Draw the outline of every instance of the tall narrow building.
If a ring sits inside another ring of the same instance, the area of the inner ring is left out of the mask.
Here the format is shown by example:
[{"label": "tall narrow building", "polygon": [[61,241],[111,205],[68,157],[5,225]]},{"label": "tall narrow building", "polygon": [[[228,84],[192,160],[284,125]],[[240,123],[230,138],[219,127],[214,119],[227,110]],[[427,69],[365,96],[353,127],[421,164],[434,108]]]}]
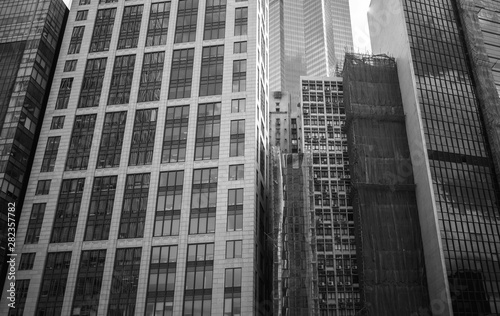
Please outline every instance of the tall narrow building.
[{"label": "tall narrow building", "polygon": [[268,315],[272,312],[271,293],[272,243],[268,238],[271,227],[267,206],[268,154],[268,1],[222,0],[134,1],[113,0],[73,1],[35,158],[17,238],[18,267],[16,286],[23,286],[24,301],[9,311],[3,295],[0,307],[0,315],[11,315],[50,315]]}]

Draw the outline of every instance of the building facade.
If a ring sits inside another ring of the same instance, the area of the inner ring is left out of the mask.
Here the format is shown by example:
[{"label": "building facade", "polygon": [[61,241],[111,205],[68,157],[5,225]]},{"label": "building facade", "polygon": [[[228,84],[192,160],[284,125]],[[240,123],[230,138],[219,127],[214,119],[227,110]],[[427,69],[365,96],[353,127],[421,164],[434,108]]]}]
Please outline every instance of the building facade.
[{"label": "building facade", "polygon": [[269,10],[268,1],[214,0],[145,1],[103,0],[75,0],[70,13],[38,146],[17,237],[18,266],[16,287],[23,289],[27,300],[9,311],[3,297],[0,314],[31,315],[267,315],[272,311],[271,291],[272,243],[268,238],[271,227],[267,205],[268,153],[268,22]]}]

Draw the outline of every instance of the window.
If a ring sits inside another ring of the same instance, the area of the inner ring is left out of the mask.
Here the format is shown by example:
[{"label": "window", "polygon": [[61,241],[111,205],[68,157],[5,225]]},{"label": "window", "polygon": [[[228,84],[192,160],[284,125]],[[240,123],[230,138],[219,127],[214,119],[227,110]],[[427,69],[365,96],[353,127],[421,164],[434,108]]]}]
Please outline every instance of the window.
[{"label": "window", "polygon": [[235,240],[231,241],[226,241],[226,254],[225,258],[227,259],[238,258],[242,258],[242,240]]},{"label": "window", "polygon": [[72,87],[73,79],[74,78],[63,78],[61,81],[60,88],[58,94],[58,96],[56,102],[55,109],[66,109],[67,107]]},{"label": "window", "polygon": [[232,157],[240,156],[244,156],[245,142],[245,120],[232,120],[230,130],[230,152],[229,156]]},{"label": "window", "polygon": [[243,42],[235,42],[234,45],[233,51],[235,54],[238,53],[246,53],[247,51],[247,42],[245,41],[241,41]]},{"label": "window", "polygon": [[51,180],[39,180],[37,184],[35,195],[45,195],[49,194],[51,184]]},{"label": "window", "polygon": [[163,72],[165,52],[155,52],[144,54],[143,66],[141,76],[139,89],[138,102],[159,101],[160,99],[161,85]]},{"label": "window", "polygon": [[191,208],[189,234],[198,234],[211,233],[215,232],[215,222],[217,199],[217,190],[218,168],[213,168],[209,169],[194,169],[193,178]]},{"label": "window", "polygon": [[98,10],[94,26],[92,38],[90,45],[90,52],[108,51],[112,34],[116,12],[116,8],[109,8],[107,9],[102,9]]},{"label": "window", "polygon": [[148,172],[143,174],[135,174],[127,175],[125,191],[125,196],[123,202],[122,212],[120,222],[119,239],[130,238],[142,238],[144,233],[144,225],[146,214],[149,189],[150,175]]},{"label": "window", "polygon": [[160,2],[158,3],[152,3],[151,8],[148,26],[146,41],[146,46],[150,46],[165,45],[166,43],[168,31],[169,18],[171,6],[171,2]]},{"label": "window", "polygon": [[242,268],[230,268],[225,270],[225,275],[224,298],[224,316],[237,316],[241,315],[241,290]]},{"label": "window", "polygon": [[171,171],[160,173],[160,178],[157,203],[154,236],[167,236],[178,235],[179,233],[180,216],[182,203],[182,195],[184,175],[184,171]]},{"label": "window", "polygon": [[87,20],[88,10],[80,10],[82,11],[77,11],[76,20],[77,21]]},{"label": "window", "polygon": [[247,35],[248,17],[248,8],[246,7],[242,7],[240,8],[236,8],[235,13],[235,22],[234,31],[235,29],[234,35],[237,36],[243,35]]},{"label": "window", "polygon": [[128,112],[125,111],[121,112],[106,113],[105,117],[97,163],[97,168],[106,168],[119,166],[120,162],[123,139],[125,128],[127,113]]},{"label": "window", "polygon": [[134,6],[126,6],[124,9],[120,31],[118,42],[118,49],[136,48],[138,43],[139,36],[143,9],[143,5],[136,5]]},{"label": "window", "polygon": [[201,75],[200,80],[200,85],[199,96],[222,95],[223,70],[224,60],[224,45],[216,46],[204,47],[202,53]]},{"label": "window", "polygon": [[79,5],[86,5],[91,3],[91,0],[80,0]]},{"label": "window", "polygon": [[189,48],[191,49],[174,50],[172,60],[171,73],[169,89],[169,95],[168,99],[190,98],[191,94],[192,77],[194,57],[194,48]]},{"label": "window", "polygon": [[247,65],[246,60],[237,60],[233,61],[233,73],[232,90],[233,92],[237,92],[246,91],[246,69]]},{"label": "window", "polygon": [[195,41],[196,35],[196,31],[198,8],[198,4],[199,0],[179,0],[177,17],[176,26],[175,39],[175,43],[191,42]]},{"label": "window", "polygon": [[15,281],[16,297],[15,308],[9,308],[9,311],[8,316],[22,316],[24,313],[25,304],[28,291],[29,287],[30,280],[28,279],[25,280],[17,279]]},{"label": "window", "polygon": [[87,251],[82,251],[76,283],[72,311],[73,309],[72,315],[97,315],[99,303],[102,281],[106,255],[106,250],[85,250]]},{"label": "window", "polygon": [[70,72],[75,70],[77,65],[77,61],[79,60],[67,60],[65,63],[64,70],[62,71],[66,72]]},{"label": "window", "polygon": [[52,118],[51,126],[50,128],[51,130],[56,129],[62,129],[64,126],[65,116],[56,116]]},{"label": "window", "polygon": [[136,55],[126,55],[124,56],[117,56],[115,60],[113,72],[111,80],[111,84],[109,92],[108,105],[125,104],[129,102],[130,96],[130,91],[133,77],[135,61]]},{"label": "window", "polygon": [[107,58],[100,58],[96,59],[88,59],[85,71],[78,105],[78,108],[95,107],[99,105],[100,98],[102,87],[106,66]]},{"label": "window", "polygon": [[81,46],[83,38],[85,27],[86,26],[78,26],[73,28],[72,35],[70,41],[68,50],[68,54],[78,54],[80,51]]},{"label": "window", "polygon": [[88,115],[82,115],[76,116],[71,137],[69,150],[67,156],[66,165],[65,170],[83,170],[87,169],[94,131],[95,126],[96,114],[90,114]]},{"label": "window", "polygon": [[74,240],[76,229],[78,221],[81,202],[84,188],[85,178],[80,178],[78,179],[67,179],[63,180],[56,209],[51,239],[51,243],[73,242]]},{"label": "window", "polygon": [[140,267],[141,251],[143,249],[139,248],[127,248],[117,249],[112,280],[111,291],[109,302],[109,306],[108,315],[134,315],[135,313],[136,298]]},{"label": "window", "polygon": [[162,163],[177,162],[185,161],[188,127],[189,105],[183,105],[185,106],[168,107],[167,111],[164,135],[162,158]]},{"label": "window", "polygon": [[131,147],[130,149],[129,166],[138,165],[148,165],[152,163],[157,116],[157,109],[147,109],[145,110],[137,110],[136,113]]},{"label": "window", "polygon": [[42,159],[42,164],[40,172],[50,172],[54,171],[55,164],[58,152],[59,143],[60,141],[61,136],[56,136],[54,137],[50,137],[48,138],[46,147],[43,160]]},{"label": "window", "polygon": [[244,178],[244,165],[230,165],[229,168],[229,180],[243,180]]},{"label": "window", "polygon": [[31,213],[29,221],[26,235],[25,244],[37,244],[39,240],[40,233],[43,221],[46,203],[37,203],[33,204]]},{"label": "window", "polygon": [[213,276],[213,267],[214,245],[212,242],[207,244],[194,244],[188,245],[188,257],[186,267],[186,271],[184,299],[184,310],[183,315],[197,315],[202,316],[211,315]]},{"label": "window", "polygon": [[243,189],[229,189],[228,192],[227,227],[227,231],[235,231],[243,229]]},{"label": "window", "polygon": [[226,11],[226,0],[208,0],[206,6],[205,16],[204,35],[204,40],[220,39],[225,37],[225,33]]},{"label": "window", "polygon": [[218,159],[219,157],[220,130],[221,110],[221,103],[209,103],[207,104],[200,104],[198,108],[198,117],[195,150],[195,160]]},{"label": "window", "polygon": [[118,2],[118,0],[99,0],[99,4],[113,3]]},{"label": "window", "polygon": [[92,240],[107,240],[109,236],[109,233],[112,216],[115,195],[117,182],[117,176],[105,176],[103,177],[98,177],[94,178],[93,186],[88,215],[84,241]]},{"label": "window", "polygon": [[34,261],[36,256],[36,253],[22,253],[21,256],[19,264],[19,270],[32,270],[34,265]]},{"label": "window", "polygon": [[231,113],[244,112],[245,112],[246,106],[246,99],[233,99],[231,105]]},{"label": "window", "polygon": [[66,252],[49,252],[48,254],[41,284],[41,288],[35,313],[37,315],[61,315],[69,269],[72,255],[71,251]]},{"label": "window", "polygon": [[149,274],[149,280],[147,294],[146,315],[173,315],[173,304],[175,280],[176,276],[177,254],[177,246],[161,246],[159,247],[152,247],[152,253]]}]

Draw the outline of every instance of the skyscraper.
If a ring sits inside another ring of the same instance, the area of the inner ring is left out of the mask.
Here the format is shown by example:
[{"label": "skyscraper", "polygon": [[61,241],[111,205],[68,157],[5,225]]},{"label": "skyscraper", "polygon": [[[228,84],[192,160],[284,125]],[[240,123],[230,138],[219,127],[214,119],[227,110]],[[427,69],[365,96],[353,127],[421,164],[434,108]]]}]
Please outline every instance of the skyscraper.
[{"label": "skyscraper", "polygon": [[495,88],[496,64],[491,62],[495,55],[489,53],[493,47],[483,45],[493,42],[498,36],[496,19],[487,19],[488,12],[499,6],[493,1],[483,1],[480,9],[470,2],[452,1],[388,1],[374,0],[371,5],[369,17],[373,53],[388,53],[396,57],[415,180],[419,217],[422,234],[429,291],[431,313],[443,315],[487,315],[500,313],[500,268],[498,255],[500,246],[500,200],[499,188],[500,134],[497,123],[500,119],[498,94]]},{"label": "skyscraper", "polygon": [[[268,1],[214,0],[145,1],[81,0],[73,3],[50,96],[18,233],[19,270],[15,278],[26,287],[25,315],[267,315],[271,310],[269,275],[272,266],[267,232],[272,228],[267,208],[268,86]],[[0,314],[8,313],[2,298]],[[36,190],[40,183],[46,183],[43,191]]]}]

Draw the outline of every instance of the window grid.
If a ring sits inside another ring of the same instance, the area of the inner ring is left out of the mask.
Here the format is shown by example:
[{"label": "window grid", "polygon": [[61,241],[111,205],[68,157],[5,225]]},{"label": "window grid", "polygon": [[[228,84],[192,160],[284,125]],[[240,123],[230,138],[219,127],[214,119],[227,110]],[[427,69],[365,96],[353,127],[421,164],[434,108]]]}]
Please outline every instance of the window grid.
[{"label": "window grid", "polygon": [[215,223],[217,199],[217,190],[218,168],[212,168],[210,169],[195,169],[193,174],[192,197],[191,204],[190,225],[189,234],[202,234],[215,232]]},{"label": "window grid", "polygon": [[80,10],[82,11],[77,11],[76,19],[74,20],[78,21],[87,20],[88,12],[88,10]]},{"label": "window grid", "polygon": [[160,246],[158,247],[152,247],[152,254],[149,273],[149,278],[146,308],[146,315],[161,315],[166,316],[173,315],[173,302],[177,260],[177,246]]},{"label": "window grid", "polygon": [[67,179],[63,180],[56,210],[56,216],[55,216],[52,230],[51,243],[73,242],[74,240],[79,214],[82,197],[84,188],[85,178],[80,178],[76,179]]},{"label": "window grid", "polygon": [[73,311],[72,315],[97,315],[102,282],[103,273],[106,255],[106,250],[85,250],[87,251],[82,251],[75,289],[72,311]]},{"label": "window grid", "polygon": [[75,71],[77,64],[78,60],[67,60],[65,63],[64,69],[63,72],[68,72]]},{"label": "window grid", "polygon": [[235,240],[231,241],[226,241],[226,254],[225,258],[228,259],[238,258],[242,258],[242,240]]},{"label": "window grid", "polygon": [[190,98],[191,94],[192,76],[193,71],[194,55],[194,48],[188,48],[190,49],[174,50],[172,59],[171,74],[169,88],[169,95],[168,99]]},{"label": "window grid", "polygon": [[204,316],[211,315],[212,295],[213,269],[214,245],[212,242],[207,244],[194,244],[188,245],[188,257],[186,267],[186,271],[184,301],[184,310],[183,315],[195,315]]},{"label": "window grid", "polygon": [[234,316],[241,315],[241,288],[242,268],[230,268],[225,270],[225,275],[224,298],[224,316]]},{"label": "window grid", "polygon": [[37,184],[35,195],[45,195],[49,194],[51,184],[51,180],[39,180]]},{"label": "window grid", "polygon": [[179,162],[185,161],[188,128],[189,104],[184,106],[179,106],[167,108],[166,122],[165,126],[163,146],[162,157],[162,163]]},{"label": "window grid", "polygon": [[80,51],[81,46],[83,38],[85,27],[86,26],[77,26],[73,28],[72,35],[70,41],[68,50],[68,54],[78,54]]},{"label": "window grid", "polygon": [[108,51],[112,34],[116,12],[116,8],[110,8],[106,9],[101,9],[97,11],[96,19],[94,26],[92,39],[90,44],[90,48],[89,52],[93,52]]},{"label": "window grid", "polygon": [[117,176],[106,176],[104,177],[98,177],[94,178],[93,186],[88,215],[84,241],[94,240],[107,240],[109,237],[109,233],[112,216],[115,195],[117,182]]},{"label": "window grid", "polygon": [[111,291],[109,303],[108,315],[134,315],[136,302],[137,288],[139,276],[141,253],[142,248],[127,248],[117,249],[112,280]]},{"label": "window grid", "polygon": [[68,104],[71,92],[73,80],[73,78],[63,78],[61,81],[60,88],[58,94],[58,96],[56,102],[55,109],[66,109]]},{"label": "window grid", "polygon": [[170,1],[166,2],[152,3],[151,8],[148,26],[146,41],[146,46],[150,46],[165,45],[167,39],[169,19],[170,15],[171,3]]},{"label": "window grid", "polygon": [[179,233],[180,216],[182,203],[182,195],[184,175],[184,171],[171,171],[160,173],[160,179],[158,192],[156,216],[155,223],[154,236],[171,236],[178,235]]},{"label": "window grid", "polygon": [[28,279],[25,280],[17,279],[15,281],[16,297],[15,308],[9,308],[9,311],[8,316],[22,316],[24,313],[24,309],[28,291],[29,287],[30,280]]},{"label": "window grid", "polygon": [[247,41],[243,41],[239,42],[235,42],[234,45],[233,49],[233,53],[237,54],[238,53],[246,53],[247,51]]},{"label": "window grid", "polygon": [[148,165],[152,163],[157,117],[157,109],[146,109],[144,110],[137,110],[136,113],[131,146],[130,151],[129,166],[140,165]]},{"label": "window grid", "polygon": [[64,126],[65,116],[54,116],[52,119],[51,125],[50,129],[52,130],[57,129],[62,129]]},{"label": "window grid", "polygon": [[125,192],[120,222],[119,239],[132,238],[142,238],[144,233],[144,225],[146,214],[149,189],[150,175],[148,172],[143,174],[135,174],[127,175]]},{"label": "window grid", "polygon": [[228,199],[227,220],[227,231],[237,231],[243,229],[243,188],[239,189],[232,189],[228,190]]},{"label": "window grid", "polygon": [[246,108],[246,99],[233,99],[231,105],[231,113],[245,112]]},{"label": "window grid", "polygon": [[206,6],[205,15],[204,36],[204,40],[220,39],[225,37],[226,8],[226,0],[208,0]]},{"label": "window grid", "polygon": [[96,119],[97,114],[91,114],[87,115],[82,115],[76,116],[71,137],[69,150],[67,156],[65,171],[74,170],[86,170],[88,165],[88,161],[90,154]]},{"label": "window grid", "polygon": [[198,4],[199,0],[179,0],[177,16],[175,38],[175,43],[191,42],[195,41],[196,35],[196,30],[198,10]]},{"label": "window grid", "polygon": [[103,82],[106,66],[107,58],[99,58],[95,59],[88,59],[85,71],[78,105],[78,108],[95,107],[99,105],[100,98]]},{"label": "window grid", "polygon": [[197,130],[195,146],[195,160],[219,159],[220,132],[221,110],[221,103],[209,103],[207,104],[200,104],[198,108],[198,115]]},{"label": "window grid", "polygon": [[40,232],[42,227],[46,203],[36,203],[38,204],[33,204],[28,226],[25,240],[25,244],[37,244],[39,240]]},{"label": "window grid", "polygon": [[235,11],[235,18],[234,35],[237,36],[243,35],[247,35],[248,21],[248,8],[246,7],[242,7],[240,8],[236,8]]},{"label": "window grid", "polygon": [[239,92],[246,91],[246,77],[247,65],[246,60],[237,60],[233,61],[233,70],[232,91],[235,92]]},{"label": "window grid", "polygon": [[245,120],[232,120],[230,128],[230,152],[229,156],[232,157],[240,156],[244,156],[245,144]]},{"label": "window grid", "polygon": [[244,165],[242,164],[240,165],[230,165],[229,168],[229,180],[243,180],[244,178]]},{"label": "window grid", "polygon": [[19,264],[19,270],[32,270],[34,265],[34,261],[36,257],[36,253],[32,252],[34,253],[22,253],[21,256]]},{"label": "window grid", "polygon": [[124,9],[118,42],[118,49],[123,49],[136,48],[138,43],[142,17],[143,5],[137,5],[133,6],[126,6]]},{"label": "window grid", "polygon": [[224,62],[224,45],[204,47],[202,53],[202,61],[201,68],[200,85],[199,96],[222,95],[223,70]]},{"label": "window grid", "polygon": [[163,72],[165,52],[154,52],[144,54],[143,64],[139,88],[138,102],[159,101],[160,99],[161,85]]},{"label": "window grid", "polygon": [[40,172],[50,172],[54,171],[55,164],[57,157],[59,144],[60,142],[60,136],[56,136],[54,137],[50,137],[48,138],[46,147],[43,160],[42,159],[42,164]]},{"label": "window grid", "polygon": [[124,56],[117,56],[115,60],[113,72],[109,92],[108,105],[124,104],[129,103],[130,95],[130,91],[132,83],[136,56],[134,55],[126,55]]},{"label": "window grid", "polygon": [[126,123],[127,111],[119,112],[106,113],[105,117],[97,163],[97,168],[106,168],[119,166],[120,162],[123,139]]}]

